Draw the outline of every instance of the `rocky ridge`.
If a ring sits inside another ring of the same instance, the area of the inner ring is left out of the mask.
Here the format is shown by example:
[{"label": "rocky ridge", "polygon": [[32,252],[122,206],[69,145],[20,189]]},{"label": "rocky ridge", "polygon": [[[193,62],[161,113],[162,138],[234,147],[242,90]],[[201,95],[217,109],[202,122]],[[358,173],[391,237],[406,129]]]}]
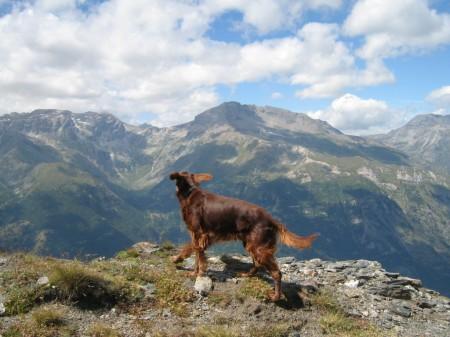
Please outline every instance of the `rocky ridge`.
[{"label": "rocky ridge", "polygon": [[[278,262],[283,273],[283,299],[274,304],[266,299],[272,285],[270,278],[263,271],[253,278],[239,278],[238,272],[248,270],[251,262],[248,257],[236,254],[214,255],[208,258],[209,265],[207,275],[195,279],[189,278],[188,271],[192,270],[194,259],[190,258],[175,268],[169,259],[177,248],[142,242],[110,259],[100,258],[92,261],[81,263],[82,267],[110,280],[122,278],[138,290],[131,301],[103,302],[101,306],[91,307],[82,306],[83,298],[74,301],[48,296],[48,292],[58,293],[64,286],[54,275],[54,270],[75,263],[69,260],[44,259],[21,254],[0,256],[0,336],[51,336],[65,336],[61,331],[70,331],[70,336],[97,336],[94,330],[110,331],[110,336],[193,336],[197,337],[220,336],[230,337],[243,336],[265,337],[272,336],[350,336],[420,336],[447,337],[450,333],[450,299],[422,286],[422,281],[387,271],[376,261],[361,260],[329,261],[315,259],[302,261],[292,257],[279,257]],[[64,312],[60,331],[51,325],[43,332],[37,320],[39,310]],[[19,314],[11,312],[14,304],[29,293],[29,289],[40,289],[41,301],[36,299],[28,309]],[[95,289],[100,283],[89,283],[92,300],[99,293]],[[17,297],[18,284],[23,288]]]}]

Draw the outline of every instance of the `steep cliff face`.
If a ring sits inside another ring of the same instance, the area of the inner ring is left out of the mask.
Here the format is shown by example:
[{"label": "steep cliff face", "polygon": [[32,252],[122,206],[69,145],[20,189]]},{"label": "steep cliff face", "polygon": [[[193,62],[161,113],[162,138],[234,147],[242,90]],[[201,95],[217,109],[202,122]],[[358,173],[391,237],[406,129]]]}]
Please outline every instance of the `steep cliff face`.
[{"label": "steep cliff face", "polygon": [[[186,170],[212,173],[215,179],[203,187],[211,191],[247,200],[265,207],[293,231],[302,234],[320,231],[321,237],[314,249],[305,253],[306,257],[349,259],[365,258],[377,260],[390,269],[422,278],[425,283],[447,293],[450,276],[450,189],[447,175],[428,169],[400,150],[385,146],[376,140],[345,135],[325,122],[312,119],[305,115],[270,107],[260,107],[232,102],[223,104],[199,115],[191,122],[171,128],[156,128],[148,125],[132,126],[120,121],[111,115],[88,112],[80,114],[56,110],[39,110],[26,114],[11,114],[0,117],[0,247],[7,249],[23,249],[45,254],[74,256],[88,254],[110,255],[115,251],[143,239],[180,242],[188,238],[181,220],[172,182],[167,179],[170,172]],[[299,254],[295,251],[282,248],[282,253]]]}]

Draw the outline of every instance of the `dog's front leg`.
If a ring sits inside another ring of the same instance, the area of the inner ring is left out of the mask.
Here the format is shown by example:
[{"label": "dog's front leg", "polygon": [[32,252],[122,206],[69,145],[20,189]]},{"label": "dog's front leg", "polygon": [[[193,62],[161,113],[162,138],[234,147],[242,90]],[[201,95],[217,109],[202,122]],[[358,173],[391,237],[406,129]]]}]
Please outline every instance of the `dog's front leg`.
[{"label": "dog's front leg", "polygon": [[185,244],[181,250],[178,255],[174,256],[171,257],[172,262],[177,263],[181,262],[185,259],[189,257],[193,254],[194,250],[193,244],[191,243],[187,243],[189,244]]},{"label": "dog's front leg", "polygon": [[207,261],[206,257],[205,252],[204,250],[198,250],[196,255],[197,259],[196,266],[197,266],[196,275],[199,276],[204,276],[202,275],[206,272],[207,266]]},{"label": "dog's front leg", "polygon": [[194,248],[196,253],[196,257],[194,271],[190,274],[193,276],[201,276],[206,272],[207,266],[207,261],[205,253],[206,248],[207,249],[209,241],[208,240],[208,236],[207,234],[195,235],[194,233],[193,238],[193,242],[192,244]]}]

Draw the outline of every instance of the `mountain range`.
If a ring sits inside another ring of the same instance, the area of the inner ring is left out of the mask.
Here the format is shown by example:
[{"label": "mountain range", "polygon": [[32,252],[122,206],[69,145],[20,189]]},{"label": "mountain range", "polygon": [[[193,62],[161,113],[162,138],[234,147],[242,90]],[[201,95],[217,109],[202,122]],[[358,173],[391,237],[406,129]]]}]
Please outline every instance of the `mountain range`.
[{"label": "mountain range", "polygon": [[303,252],[283,248],[282,253],[306,258],[341,259],[365,258],[380,261],[386,268],[423,279],[425,285],[450,294],[450,158],[447,151],[450,144],[450,116],[420,115],[402,127],[385,135],[359,137],[346,135],[323,121],[311,119],[307,115],[271,107],[261,107],[228,102],[201,113],[192,122],[168,128],[158,128],[147,124],[130,126],[110,114],[90,112],[77,113],[61,110],[36,110],[30,113],[13,113],[0,116],[0,247],[5,250],[24,250],[46,255],[62,256],[111,255],[135,242],[145,240],[183,242],[188,237],[180,216],[173,183],[167,177],[173,171],[209,172],[214,175],[214,180],[203,185],[208,190],[256,203],[266,208],[298,235],[319,232],[321,236],[314,248]]}]

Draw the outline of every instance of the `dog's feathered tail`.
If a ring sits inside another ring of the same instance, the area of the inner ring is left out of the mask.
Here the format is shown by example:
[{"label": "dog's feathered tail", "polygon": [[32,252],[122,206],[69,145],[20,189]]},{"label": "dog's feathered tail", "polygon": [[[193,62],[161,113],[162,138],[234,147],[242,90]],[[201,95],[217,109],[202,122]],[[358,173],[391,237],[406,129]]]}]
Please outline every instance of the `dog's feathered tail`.
[{"label": "dog's feathered tail", "polygon": [[276,222],[278,229],[281,242],[290,247],[299,249],[303,249],[310,248],[315,239],[321,234],[316,233],[306,236],[300,236],[293,233],[288,230],[282,223]]}]

